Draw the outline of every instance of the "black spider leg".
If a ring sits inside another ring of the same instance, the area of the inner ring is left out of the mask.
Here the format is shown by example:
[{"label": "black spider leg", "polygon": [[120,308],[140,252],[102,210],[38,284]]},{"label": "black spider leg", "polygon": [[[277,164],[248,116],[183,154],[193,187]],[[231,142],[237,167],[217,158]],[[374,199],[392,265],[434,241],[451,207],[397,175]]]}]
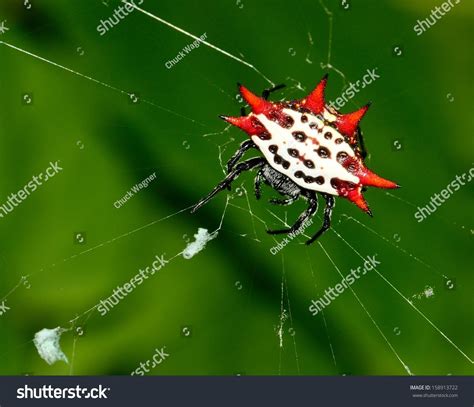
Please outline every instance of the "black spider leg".
[{"label": "black spider leg", "polygon": [[237,162],[237,161],[241,159],[245,152],[252,148],[257,148],[257,147],[254,142],[250,139],[243,142],[242,142],[239,148],[234,154],[228,161],[226,165],[227,169],[227,173],[231,173],[230,172],[234,167]]},{"label": "black spider leg", "polygon": [[333,209],[335,204],[335,200],[334,196],[327,194],[322,194],[324,198],[326,201],[326,206],[324,211],[323,224],[322,228],[310,239],[306,242],[307,245],[311,244],[330,228],[331,218]]},{"label": "black spider leg", "polygon": [[275,86],[274,87],[269,89],[265,89],[262,93],[262,96],[266,101],[270,95],[270,94],[283,88],[287,86],[284,84],[280,84]]},{"label": "black spider leg", "polygon": [[193,213],[208,202],[219,192],[225,189],[244,171],[250,170],[255,167],[263,165],[266,161],[261,157],[253,158],[238,164],[225,178],[225,179],[218,184],[207,196],[203,198],[192,208],[191,213]]},{"label": "black spider leg", "polygon": [[292,227],[284,229],[276,230],[267,230],[267,233],[272,234],[283,234],[295,232],[316,212],[318,205],[317,195],[314,191],[305,190],[301,191],[308,201],[308,207],[298,218]]},{"label": "black spider leg", "polygon": [[254,185],[254,190],[256,199],[259,200],[261,197],[261,185],[265,180],[265,179],[262,173],[262,170],[259,170],[255,178]]},{"label": "black spider leg", "polygon": [[277,199],[273,198],[269,200],[270,203],[276,205],[287,206],[293,204],[298,198],[299,200],[299,196],[290,196],[289,198],[285,199]]},{"label": "black spider leg", "polygon": [[362,158],[364,159],[367,157],[368,153],[366,149],[364,140],[362,132],[359,127],[357,130],[357,135],[358,145],[360,152]]}]

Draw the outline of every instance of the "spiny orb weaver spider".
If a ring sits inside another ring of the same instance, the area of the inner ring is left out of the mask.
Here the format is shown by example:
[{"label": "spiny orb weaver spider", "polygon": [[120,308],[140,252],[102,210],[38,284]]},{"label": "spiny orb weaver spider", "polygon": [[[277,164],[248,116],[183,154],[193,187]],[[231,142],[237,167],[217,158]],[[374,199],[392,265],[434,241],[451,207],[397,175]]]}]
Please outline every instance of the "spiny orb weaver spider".
[{"label": "spiny orb weaver spider", "polygon": [[[267,100],[270,92],[280,89],[283,85],[264,91],[262,97],[258,97],[243,86],[239,85],[240,93],[252,109],[251,114],[238,117],[219,116],[224,120],[242,129],[250,136],[250,140],[244,141],[237,152],[231,157],[227,164],[227,176],[207,196],[203,198],[192,208],[193,213],[211,199],[219,192],[230,187],[231,183],[244,171],[258,169],[255,181],[255,195],[258,200],[261,196],[261,183],[264,182],[285,197],[285,199],[273,199],[269,202],[278,205],[290,205],[301,197],[307,200],[309,206],[298,218],[291,228],[266,231],[271,234],[278,234],[295,232],[316,212],[318,204],[317,193],[322,195],[326,203],[322,228],[305,243],[310,244],[330,228],[332,210],[335,204],[334,196],[340,196],[348,199],[372,217],[372,214],[362,194],[366,185],[382,188],[398,188],[397,184],[378,176],[365,167],[364,160],[366,153],[359,124],[370,104],[352,113],[342,114],[325,103],[324,92],[329,75],[325,75],[308,97],[295,101],[274,103]],[[251,147],[259,150],[264,156],[252,158],[236,164]]]}]

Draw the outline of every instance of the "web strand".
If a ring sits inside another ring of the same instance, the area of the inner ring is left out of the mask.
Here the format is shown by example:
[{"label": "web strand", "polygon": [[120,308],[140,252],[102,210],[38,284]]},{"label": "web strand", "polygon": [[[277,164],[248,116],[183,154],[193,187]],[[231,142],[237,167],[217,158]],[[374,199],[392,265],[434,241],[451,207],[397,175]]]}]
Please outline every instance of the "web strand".
[{"label": "web strand", "polygon": [[[325,315],[325,310],[323,309],[322,308],[321,312],[323,323],[327,338],[333,362],[336,369],[337,370],[338,368],[335,354],[334,349],[329,332],[329,331]],[[309,255],[309,252],[307,246],[306,249],[306,255],[308,262],[310,270],[310,271],[313,281],[315,281],[315,289],[317,297],[320,297],[319,292],[319,290],[317,290],[316,277],[314,271],[314,270],[311,259]]]},{"label": "web strand", "polygon": [[[374,325],[381,336],[404,368],[409,375],[413,375],[408,366],[401,358],[391,343],[383,332],[378,324],[367,309],[356,293],[350,284],[348,287],[354,296],[361,307]],[[333,266],[342,279],[344,277],[340,270],[335,263],[332,258],[323,246],[319,240],[317,243],[321,248],[330,261]],[[287,227],[290,226],[280,218],[277,215],[273,214],[279,221]],[[300,235],[304,236],[309,239],[309,236],[303,233]]]},{"label": "web strand", "polygon": [[150,12],[139,7],[136,4],[128,2],[127,0],[122,0],[123,3],[135,8],[137,10],[151,18],[195,40],[228,57],[248,67],[253,70],[258,74],[273,87],[276,85],[267,77],[253,65],[246,61],[216,46],[173,24],[165,20],[160,17],[155,15]]},{"label": "web strand", "polygon": [[420,259],[403,248],[394,243],[387,238],[361,222],[354,217],[343,214],[341,218],[343,217],[348,220],[350,220],[362,227],[379,238],[406,255],[427,268],[431,271],[444,278],[448,280],[448,277],[441,273],[433,269],[431,265]]},{"label": "web strand", "polygon": [[[398,288],[393,285],[389,280],[374,267],[374,270],[379,277],[391,288],[417,313],[427,322],[452,346],[467,360],[472,364],[474,363],[472,359],[453,342],[449,337],[428,318],[425,314],[414,305],[412,301],[411,301],[400,292]],[[362,259],[364,259],[362,255],[351,245],[333,228],[331,230],[348,246]]]},{"label": "web strand", "polygon": [[[128,92],[121,89],[79,72],[50,60],[11,44],[4,41],[0,41],[0,44],[44,62],[80,77],[126,96],[131,100],[137,97],[133,92]],[[181,118],[192,122],[203,127],[207,127],[205,125],[191,118],[185,116],[166,108],[146,99],[140,98],[140,102],[141,101],[156,108],[165,112]]]},{"label": "web strand", "polygon": [[[376,328],[377,330],[398,360],[402,365],[405,370],[409,375],[413,375],[407,364],[403,361],[391,343],[383,332],[378,324],[369,312],[352,287],[349,284],[349,288],[352,293],[361,307],[367,315]],[[321,248],[332,264],[342,279],[344,277],[340,270],[334,262],[332,258],[321,243],[322,242],[318,242],[318,244]]]}]

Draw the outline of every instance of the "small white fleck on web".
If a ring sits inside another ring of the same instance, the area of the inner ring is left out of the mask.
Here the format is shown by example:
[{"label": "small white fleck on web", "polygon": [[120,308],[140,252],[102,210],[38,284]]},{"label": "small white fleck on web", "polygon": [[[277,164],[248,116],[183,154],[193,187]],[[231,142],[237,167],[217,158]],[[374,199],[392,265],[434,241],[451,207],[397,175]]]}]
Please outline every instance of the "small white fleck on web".
[{"label": "small white fleck on web", "polygon": [[61,360],[68,363],[68,359],[62,350],[60,346],[60,338],[63,333],[68,331],[58,327],[57,328],[51,329],[44,328],[36,333],[33,340],[35,346],[41,358],[51,365]]},{"label": "small white fleck on web", "polygon": [[216,238],[218,234],[217,232],[209,233],[207,229],[203,228],[199,228],[197,232],[194,236],[195,240],[189,243],[185,248],[182,253],[182,255],[185,259],[189,260],[205,248],[206,244],[210,241]]},{"label": "small white fleck on web", "polygon": [[415,294],[410,297],[410,299],[414,299],[418,300],[425,299],[429,299],[433,297],[435,295],[434,288],[430,286],[425,286],[425,287],[422,291]]}]

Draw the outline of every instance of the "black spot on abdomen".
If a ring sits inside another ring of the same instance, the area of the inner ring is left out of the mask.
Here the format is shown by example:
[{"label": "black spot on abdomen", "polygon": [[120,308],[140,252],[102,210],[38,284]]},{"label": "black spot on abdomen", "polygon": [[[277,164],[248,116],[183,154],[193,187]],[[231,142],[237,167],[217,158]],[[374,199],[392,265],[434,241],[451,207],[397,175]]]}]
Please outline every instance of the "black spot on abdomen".
[{"label": "black spot on abdomen", "polygon": [[274,158],[275,159],[273,159],[276,164],[281,165],[285,169],[289,169],[290,165],[290,162],[286,161],[288,160],[283,159],[283,157],[278,154],[275,153]]},{"label": "black spot on abdomen", "polygon": [[336,158],[339,163],[342,163],[348,156],[348,154],[346,152],[342,151],[337,154]]},{"label": "black spot on abdomen", "polygon": [[330,150],[325,147],[319,147],[317,150],[313,150],[318,153],[318,155],[322,158],[330,158],[331,156]]},{"label": "black spot on abdomen", "polygon": [[270,133],[269,133],[265,131],[260,133],[259,132],[258,137],[262,140],[270,140],[271,138],[271,137]]},{"label": "black spot on abdomen", "polygon": [[348,181],[345,181],[338,178],[331,178],[330,183],[333,188],[339,191],[340,190],[349,191],[353,190],[358,186],[352,182]]},{"label": "black spot on abdomen", "polygon": [[294,123],[294,121],[292,117],[290,116],[285,116],[283,126],[284,127],[288,129],[292,127]]},{"label": "black spot on abdomen", "polygon": [[284,113],[277,110],[272,110],[269,114],[268,118],[273,121],[277,123],[282,127],[288,129],[292,127],[294,123],[294,119],[290,116],[285,114]]},{"label": "black spot on abdomen", "polygon": [[299,151],[295,149],[290,148],[287,150],[289,155],[294,158],[299,157]]},{"label": "black spot on abdomen", "polygon": [[305,133],[300,131],[295,131],[293,132],[292,133],[293,137],[298,141],[303,142],[307,139],[307,137]]}]

